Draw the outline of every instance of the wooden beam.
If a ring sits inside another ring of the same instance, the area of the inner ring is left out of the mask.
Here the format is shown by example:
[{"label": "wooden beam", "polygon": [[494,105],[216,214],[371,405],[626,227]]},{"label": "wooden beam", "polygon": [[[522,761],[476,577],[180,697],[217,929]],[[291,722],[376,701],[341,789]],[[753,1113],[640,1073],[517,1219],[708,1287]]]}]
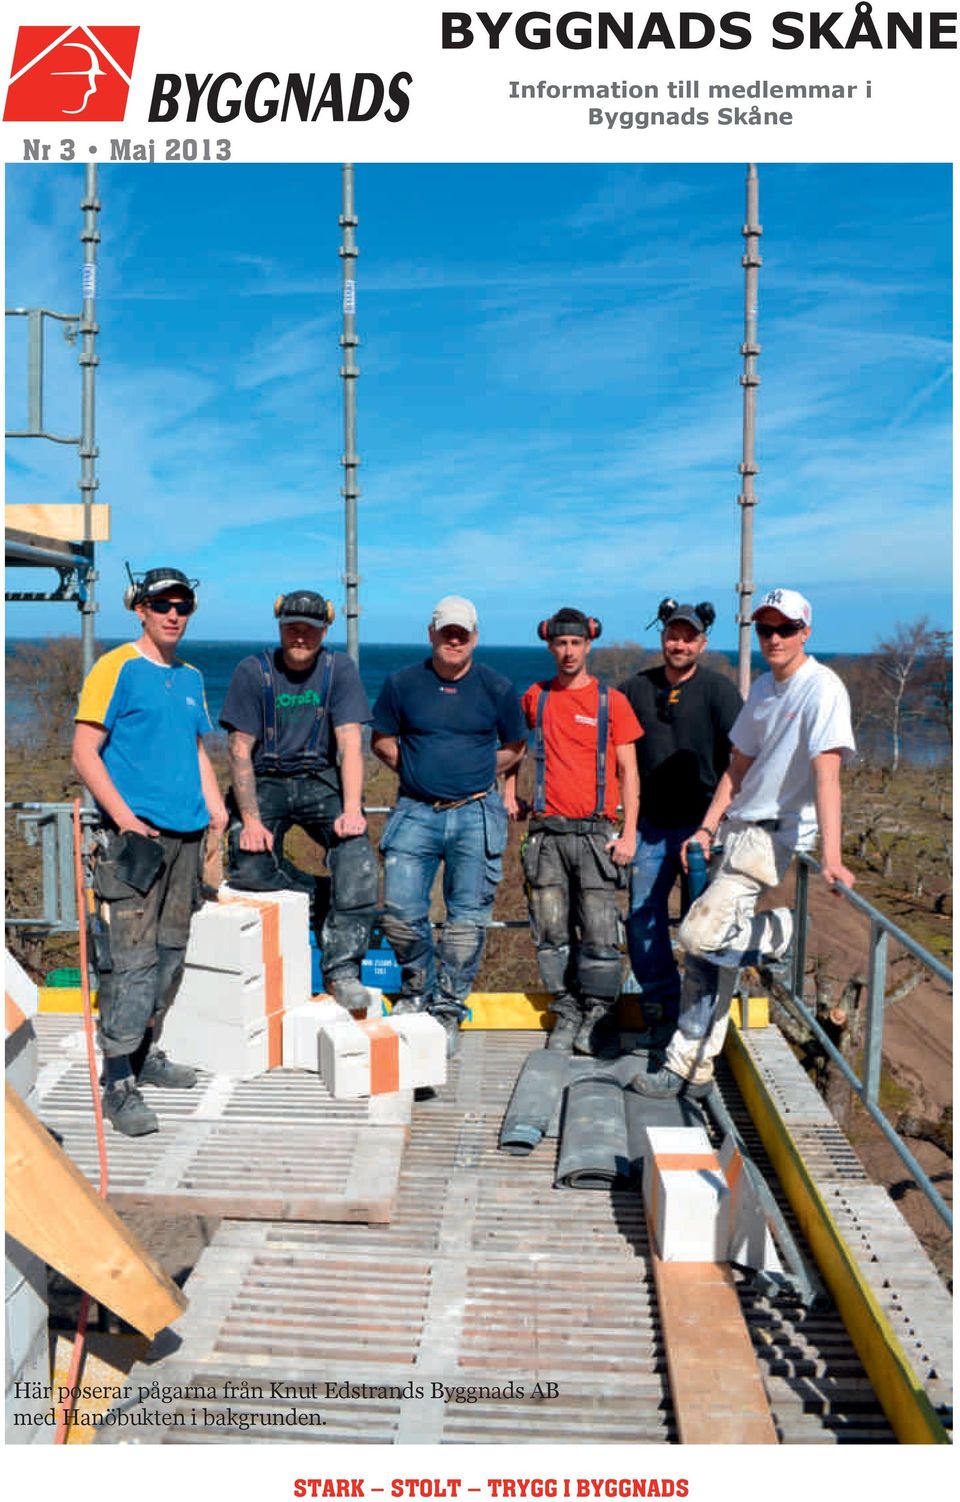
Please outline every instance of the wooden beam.
[{"label": "wooden beam", "polygon": [[5,505],[5,528],[39,537],[72,542],[88,541],[105,542],[110,540],[110,504],[98,503],[91,506],[91,538],[85,538],[84,507],[82,503],[64,503],[38,504],[17,503]]},{"label": "wooden beam", "polygon": [[656,1252],[651,1229],[650,1250],[661,1319],[674,1414],[681,1444],[778,1444],[778,1440],[759,1369],[728,1264],[664,1262]]},{"label": "wooden beam", "polygon": [[177,1318],[188,1306],[184,1295],[109,1206],[99,1198],[94,1188],[8,1084],[5,1091],[6,1230],[10,1235],[132,1326],[151,1337]]}]

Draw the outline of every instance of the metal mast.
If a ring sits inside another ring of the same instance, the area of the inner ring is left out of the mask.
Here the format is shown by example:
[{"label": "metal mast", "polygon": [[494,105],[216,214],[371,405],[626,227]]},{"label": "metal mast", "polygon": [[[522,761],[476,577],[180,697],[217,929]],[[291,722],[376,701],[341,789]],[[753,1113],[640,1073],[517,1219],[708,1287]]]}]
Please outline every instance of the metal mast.
[{"label": "metal mast", "polygon": [[751,677],[751,616],[754,585],[753,576],[753,546],[754,512],[758,499],[754,491],[754,478],[759,469],[755,456],[756,420],[756,392],[761,380],[756,371],[756,362],[761,350],[757,337],[759,269],[762,263],[759,253],[759,239],[763,232],[759,220],[759,185],[756,164],[748,164],[746,183],[746,221],[742,228],[745,246],[742,264],[745,270],[745,296],[744,339],[740,350],[745,365],[740,380],[743,391],[743,437],[742,460],[738,467],[742,480],[742,489],[737,501],[741,509],[740,550],[740,576],[737,584],[738,602],[738,686],[744,699],[749,691]]},{"label": "metal mast", "polygon": [[100,242],[98,219],[101,206],[97,196],[97,165],[87,164],[85,170],[85,191],[81,206],[84,218],[80,239],[83,245],[82,308],[79,330],[81,337],[80,363],[82,375],[81,406],[81,439],[79,447],[81,474],[78,484],[84,508],[84,550],[91,561],[80,598],[83,673],[86,677],[94,665],[95,651],[95,582],[93,530],[93,504],[99,482],[96,476],[95,405],[95,370],[99,362],[95,347],[98,328],[95,318],[97,263],[97,248]]},{"label": "metal mast", "polygon": [[359,664],[359,589],[357,519],[357,501],[359,494],[356,472],[360,462],[356,450],[356,382],[359,372],[355,359],[355,351],[359,343],[356,333],[356,258],[358,253],[354,233],[358,222],[354,206],[353,164],[342,164],[342,211],[338,219],[343,235],[339,253],[342,264],[342,309],[343,331],[339,342],[344,353],[340,373],[343,379],[344,453],[341,462],[344,469],[343,495],[345,502],[345,564],[344,581],[346,593],[345,610],[347,634],[347,652],[355,664]]}]

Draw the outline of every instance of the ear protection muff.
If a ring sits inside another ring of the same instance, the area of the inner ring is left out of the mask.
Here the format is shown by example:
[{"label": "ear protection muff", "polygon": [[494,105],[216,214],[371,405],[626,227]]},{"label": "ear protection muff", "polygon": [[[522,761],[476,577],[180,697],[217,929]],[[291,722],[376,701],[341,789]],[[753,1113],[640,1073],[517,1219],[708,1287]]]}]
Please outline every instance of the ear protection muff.
[{"label": "ear protection muff", "polygon": [[[552,636],[564,634],[562,629],[563,619],[555,616],[538,622],[537,633],[540,640],[549,641]],[[602,621],[592,617],[586,617],[586,638],[591,641],[598,639],[602,633]]]},{"label": "ear protection muff", "polygon": [[705,601],[699,603],[694,607],[697,614],[703,623],[705,632],[709,630],[716,618],[716,612],[712,602]]},{"label": "ear protection muff", "polygon": [[[336,612],[333,603],[322,596],[313,592],[297,592],[290,595],[279,594],[274,601],[273,611],[275,618],[282,619],[283,606],[289,601],[291,606],[289,613],[297,614],[296,604],[297,594],[307,593],[312,601],[322,601],[322,611],[316,618],[318,624],[330,625],[335,621]],[[304,615],[311,613],[304,609]]]},{"label": "ear protection muff", "polygon": [[657,609],[656,618],[664,625],[678,607],[679,602],[672,597],[664,597],[659,604]]}]

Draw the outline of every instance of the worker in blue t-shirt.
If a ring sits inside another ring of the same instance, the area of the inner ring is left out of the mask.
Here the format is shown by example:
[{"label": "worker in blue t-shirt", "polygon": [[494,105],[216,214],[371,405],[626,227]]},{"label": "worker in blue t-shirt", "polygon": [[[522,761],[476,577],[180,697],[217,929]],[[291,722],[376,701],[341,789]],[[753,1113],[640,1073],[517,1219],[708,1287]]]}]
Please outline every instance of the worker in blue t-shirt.
[{"label": "worker in blue t-shirt", "polygon": [[99,915],[94,957],[99,973],[99,1034],[104,1063],[103,1112],[118,1132],[135,1137],[159,1130],[158,1118],[140,1094],[139,1084],[190,1089],[197,1082],[194,1068],[173,1063],[158,1047],[164,1017],[174,999],[182,977],[191,916],[197,904],[207,825],[222,834],[228,815],[201,737],[211,729],[201,673],[177,657],[177,648],[196,605],[196,584],[175,568],[155,568],[132,580],[123,600],[142,623],[140,640],[111,650],[96,663],[84,682],[76,715],[72,765],[99,805],[104,827],[93,879]]},{"label": "worker in blue t-shirt", "polygon": [[[448,1056],[455,1054],[467,996],[478,971],[507,839],[507,817],[495,780],[519,762],[526,746],[526,727],[516,691],[507,679],[472,659],[478,636],[477,612],[470,600],[448,595],[437,603],[429,628],[431,657],[389,675],[374,706],[372,750],[400,779],[399,796],[379,841],[385,869],[383,928],[403,969],[402,990],[393,1010],[430,1012],[442,1022],[448,1036]],[[441,861],[446,915],[436,952],[430,919],[430,893]]]},{"label": "worker in blue t-shirt", "polygon": [[[378,871],[362,805],[363,771],[362,726],[370,720],[369,704],[355,664],[346,654],[328,651],[323,643],[335,610],[321,594],[304,588],[279,597],[273,606],[280,633],[279,647],[242,659],[232,677],[219,721],[228,733],[232,816],[228,841],[231,883],[246,890],[301,889],[311,896],[314,927],[322,954],[324,986],[345,1008],[365,1012],[369,999],[359,974],[370,940],[378,895]],[[325,850],[330,875],[328,903],[322,900],[320,884],[284,857],[284,837],[297,826]]]}]

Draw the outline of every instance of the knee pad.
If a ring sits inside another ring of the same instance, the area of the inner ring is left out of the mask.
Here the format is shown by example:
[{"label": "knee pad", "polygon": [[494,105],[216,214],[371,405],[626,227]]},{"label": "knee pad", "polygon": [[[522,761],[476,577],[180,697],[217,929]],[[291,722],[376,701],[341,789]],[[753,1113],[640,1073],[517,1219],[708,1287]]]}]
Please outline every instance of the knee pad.
[{"label": "knee pad", "polygon": [[357,836],[338,845],[330,852],[329,863],[333,881],[332,902],[337,911],[358,911],[375,907],[377,902],[379,874],[376,858],[368,839],[364,836]]}]

